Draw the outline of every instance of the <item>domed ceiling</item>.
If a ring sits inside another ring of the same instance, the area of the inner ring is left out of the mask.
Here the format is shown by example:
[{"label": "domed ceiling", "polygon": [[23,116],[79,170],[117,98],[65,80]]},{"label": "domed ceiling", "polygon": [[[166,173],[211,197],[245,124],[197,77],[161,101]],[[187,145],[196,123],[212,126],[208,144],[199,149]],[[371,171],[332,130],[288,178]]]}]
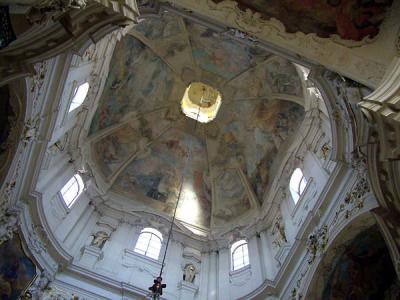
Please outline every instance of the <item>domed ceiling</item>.
[{"label": "domed ceiling", "polygon": [[[301,124],[304,117],[303,100],[302,81],[295,66],[287,60],[272,55],[266,51],[251,47],[217,33],[203,26],[169,13],[162,16],[145,19],[117,44],[111,61],[109,75],[89,132],[92,148],[92,159],[97,170],[111,186],[112,191],[136,203],[144,204],[159,212],[172,215],[177,199],[180,184],[184,177],[181,201],[178,206],[177,219],[201,228],[217,227],[244,216],[260,207],[274,177],[274,166],[280,163],[280,153],[288,147],[296,130]],[[187,87],[191,82],[202,82],[214,88],[222,94],[222,104],[215,119],[207,124],[198,123],[184,115],[181,110],[181,101]]]}]

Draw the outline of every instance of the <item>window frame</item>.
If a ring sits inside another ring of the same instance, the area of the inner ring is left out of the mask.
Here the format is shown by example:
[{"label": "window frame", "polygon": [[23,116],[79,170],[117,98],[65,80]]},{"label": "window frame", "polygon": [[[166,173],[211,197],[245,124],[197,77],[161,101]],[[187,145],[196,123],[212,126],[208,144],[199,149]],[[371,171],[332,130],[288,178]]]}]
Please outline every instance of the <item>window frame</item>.
[{"label": "window frame", "polygon": [[[163,245],[163,238],[162,233],[155,229],[150,227],[149,227],[142,229],[137,239],[133,250],[135,253],[154,260],[159,260],[161,252]],[[148,251],[150,250],[154,250],[155,248],[158,252],[156,256],[154,252]],[[139,248],[140,244],[145,245],[143,248]],[[154,247],[154,243],[157,243],[158,247]],[[145,236],[150,236],[144,240],[143,242],[143,238],[145,238]],[[151,241],[159,241],[157,242],[151,243],[153,242]]]},{"label": "window frame", "polygon": [[[234,272],[244,269],[250,265],[249,251],[248,246],[248,242],[245,240],[239,240],[237,241],[231,245],[230,251],[231,253],[230,257],[231,263],[231,271]],[[238,257],[241,261],[238,265],[234,263],[239,259],[235,259],[235,255],[239,250],[242,252],[240,257]],[[246,250],[244,252],[244,246]]]},{"label": "window frame", "polygon": [[[67,210],[70,210],[76,202],[76,201],[85,189],[85,185],[82,178],[79,174],[74,174],[64,185],[59,191],[58,194],[61,199],[64,206]],[[66,199],[65,195],[72,189],[74,185],[77,187],[76,195],[70,200],[66,200]],[[66,186],[69,185],[68,187]]]}]

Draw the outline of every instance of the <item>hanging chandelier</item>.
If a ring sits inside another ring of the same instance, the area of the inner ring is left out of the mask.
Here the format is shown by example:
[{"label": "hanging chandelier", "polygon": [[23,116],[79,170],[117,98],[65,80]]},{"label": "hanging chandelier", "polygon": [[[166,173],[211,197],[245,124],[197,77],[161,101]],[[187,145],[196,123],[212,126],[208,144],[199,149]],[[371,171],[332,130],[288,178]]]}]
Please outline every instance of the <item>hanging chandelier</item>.
[{"label": "hanging chandelier", "polygon": [[[162,283],[162,278],[165,262],[167,252],[172,232],[174,221],[175,223],[177,209],[181,198],[184,180],[186,174],[187,168],[191,158],[191,145],[189,144],[187,157],[182,174],[176,203],[168,234],[167,240],[160,271],[159,275],[155,280],[154,278],[153,285],[148,289],[151,291],[150,298],[152,300],[159,300],[161,295],[163,294],[163,290],[167,285]],[[204,97],[207,91],[207,85],[203,84],[201,88],[202,93],[199,102],[195,125],[194,126],[194,131],[196,133],[197,125],[200,121],[199,119],[201,111],[201,108],[205,99]],[[187,92],[186,90],[185,96]]]}]

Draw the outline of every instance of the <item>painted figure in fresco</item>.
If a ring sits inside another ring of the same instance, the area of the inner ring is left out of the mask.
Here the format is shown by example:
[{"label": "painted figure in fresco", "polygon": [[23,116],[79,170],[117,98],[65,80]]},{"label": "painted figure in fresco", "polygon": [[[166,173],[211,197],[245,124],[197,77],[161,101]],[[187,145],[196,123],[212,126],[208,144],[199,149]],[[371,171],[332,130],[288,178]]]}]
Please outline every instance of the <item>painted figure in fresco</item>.
[{"label": "painted figure in fresco", "polygon": [[186,266],[184,270],[183,279],[185,281],[192,283],[194,282],[196,272],[196,268],[191,264],[190,264]]},{"label": "painted figure in fresco", "polygon": [[358,234],[355,238],[348,242],[344,250],[338,252],[334,260],[333,268],[326,280],[321,300],[364,300],[387,299],[397,299],[399,298],[385,298],[386,292],[390,292],[391,286],[397,282],[397,277],[386,245],[376,225]]},{"label": "painted figure in fresco", "polygon": [[0,245],[0,299],[18,299],[21,294],[32,280],[35,276],[36,272],[35,266],[29,258],[24,253],[18,236],[17,234],[14,238]]},{"label": "painted figure in fresco", "polygon": [[[267,19],[275,18],[285,25],[286,32],[293,33],[300,31],[306,34],[310,33],[314,33],[321,37],[326,38],[333,34],[338,34],[342,39],[359,41],[368,36],[371,38],[375,37],[379,31],[379,27],[383,20],[386,11],[392,4],[393,0],[267,0],[236,0],[239,8],[243,11],[250,10],[253,12],[258,12],[262,18]],[[217,3],[223,0],[212,0]]]}]

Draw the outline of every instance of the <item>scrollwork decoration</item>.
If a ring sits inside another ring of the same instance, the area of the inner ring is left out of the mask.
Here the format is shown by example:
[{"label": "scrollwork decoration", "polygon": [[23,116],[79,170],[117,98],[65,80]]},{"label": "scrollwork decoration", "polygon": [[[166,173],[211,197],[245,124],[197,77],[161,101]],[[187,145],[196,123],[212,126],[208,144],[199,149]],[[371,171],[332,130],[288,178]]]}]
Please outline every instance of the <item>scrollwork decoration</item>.
[{"label": "scrollwork decoration", "polygon": [[328,237],[328,225],[324,225],[318,229],[311,234],[309,236],[307,242],[307,250],[309,254],[308,263],[311,264],[314,262],[318,254],[322,254],[325,250],[328,243],[329,238]]}]

